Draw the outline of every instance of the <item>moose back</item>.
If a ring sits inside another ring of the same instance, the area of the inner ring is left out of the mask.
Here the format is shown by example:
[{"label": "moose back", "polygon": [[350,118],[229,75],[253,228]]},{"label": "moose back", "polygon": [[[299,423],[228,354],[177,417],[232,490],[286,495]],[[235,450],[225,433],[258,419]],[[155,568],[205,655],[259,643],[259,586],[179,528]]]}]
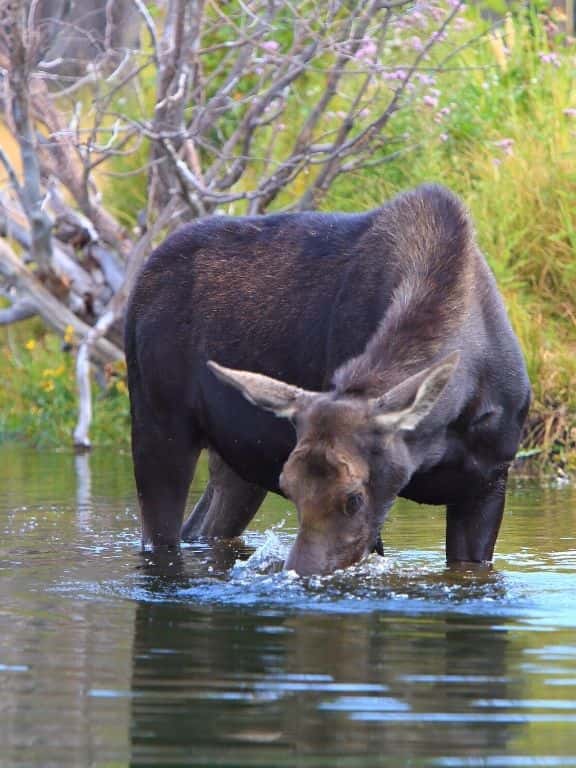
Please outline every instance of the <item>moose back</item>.
[{"label": "moose back", "polygon": [[[292,498],[298,511],[299,531],[285,566],[302,574],[327,573],[354,563],[379,546],[381,526],[396,496],[447,507],[446,557],[450,561],[490,561],[503,514],[508,467],[516,452],[531,397],[523,358],[493,277],[476,244],[470,218],[460,201],[444,188],[428,184],[400,196],[376,210],[355,215],[306,212],[241,218],[215,216],[181,227],[154,251],[140,274],[128,305],[125,340],[131,405],[133,461],[142,518],[143,542],[156,548],[177,546],[181,538],[238,536],[250,522],[268,490]],[[209,451],[210,480],[201,498],[183,525],[188,490],[201,449]]]}]

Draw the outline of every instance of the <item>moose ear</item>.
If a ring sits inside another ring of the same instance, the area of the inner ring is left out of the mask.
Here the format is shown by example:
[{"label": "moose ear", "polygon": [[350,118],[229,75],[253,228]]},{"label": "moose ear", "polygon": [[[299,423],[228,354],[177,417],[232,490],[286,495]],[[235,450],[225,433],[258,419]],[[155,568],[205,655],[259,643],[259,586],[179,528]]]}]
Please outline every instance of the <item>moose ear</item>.
[{"label": "moose ear", "polygon": [[240,391],[248,401],[259,407],[273,412],[276,416],[286,418],[292,417],[297,409],[297,404],[301,405],[303,400],[315,397],[313,393],[261,374],[227,368],[209,360],[206,365],[221,381],[234,387]]},{"label": "moose ear", "polygon": [[[389,431],[404,430],[413,431],[427,415],[432,411],[447,385],[459,361],[459,352],[454,352],[449,355],[436,366],[426,369],[402,382],[374,402],[375,420],[379,426]],[[393,403],[411,399],[410,405],[399,410],[394,408]]]}]

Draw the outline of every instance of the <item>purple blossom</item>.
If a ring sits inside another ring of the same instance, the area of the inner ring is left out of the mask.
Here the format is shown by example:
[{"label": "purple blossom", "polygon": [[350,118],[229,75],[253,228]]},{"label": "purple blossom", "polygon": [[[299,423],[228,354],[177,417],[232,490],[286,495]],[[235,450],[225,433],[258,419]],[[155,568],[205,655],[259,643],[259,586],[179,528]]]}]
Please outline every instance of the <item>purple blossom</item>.
[{"label": "purple blossom", "polygon": [[472,24],[469,20],[463,17],[457,16],[452,22],[453,28],[457,30],[465,30],[471,28]]},{"label": "purple blossom", "polygon": [[388,71],[384,71],[382,74],[383,79],[387,80],[396,81],[400,81],[405,79],[406,74],[405,70],[398,69],[396,70]]},{"label": "purple blossom", "polygon": [[576,118],[576,108],[568,108],[563,110],[563,114],[568,117],[572,118]]},{"label": "purple blossom", "polygon": [[445,142],[447,142],[449,139],[449,134],[444,132],[439,135],[440,141]]},{"label": "purple blossom", "polygon": [[436,123],[440,123],[450,114],[451,110],[450,106],[446,106],[439,110],[434,119]]},{"label": "purple blossom", "polygon": [[516,141],[512,138],[504,138],[502,139],[494,142],[494,145],[501,148],[506,149],[513,146],[515,142]]},{"label": "purple blossom", "polygon": [[445,16],[445,10],[438,6],[431,6],[430,9],[430,14],[435,21],[442,21]]},{"label": "purple blossom", "polygon": [[444,42],[447,38],[447,34],[446,31],[436,30],[431,36],[428,42],[428,45],[433,45],[440,42]]},{"label": "purple blossom", "polygon": [[416,51],[421,51],[424,46],[423,42],[422,42],[421,38],[416,35],[410,37],[408,41],[407,41],[411,48]]},{"label": "purple blossom", "polygon": [[559,56],[554,52],[541,52],[538,54],[541,62],[546,64],[550,64],[556,67],[559,67],[561,63]]},{"label": "purple blossom", "polygon": [[506,155],[512,156],[514,153],[513,147],[514,147],[515,140],[511,138],[505,138],[494,142],[494,146],[498,147],[499,149],[503,150]]},{"label": "purple blossom", "polygon": [[420,73],[416,73],[416,77],[421,84],[427,86],[431,86],[436,84],[436,78],[431,75]]},{"label": "purple blossom", "polygon": [[260,43],[260,47],[264,49],[267,53],[274,53],[278,51],[280,47],[280,45],[277,41],[273,40],[267,40],[269,41],[264,41]]},{"label": "purple blossom", "polygon": [[427,106],[435,109],[438,105],[438,98],[435,96],[431,94],[426,94],[423,99],[423,103]]},{"label": "purple blossom", "polygon": [[365,59],[373,60],[376,55],[377,51],[377,47],[375,41],[368,39],[364,40],[354,55],[354,58],[358,60],[367,60]]},{"label": "purple blossom", "polygon": [[402,27],[406,26],[419,27],[425,29],[427,25],[427,20],[422,12],[417,10],[413,10],[404,17]]}]

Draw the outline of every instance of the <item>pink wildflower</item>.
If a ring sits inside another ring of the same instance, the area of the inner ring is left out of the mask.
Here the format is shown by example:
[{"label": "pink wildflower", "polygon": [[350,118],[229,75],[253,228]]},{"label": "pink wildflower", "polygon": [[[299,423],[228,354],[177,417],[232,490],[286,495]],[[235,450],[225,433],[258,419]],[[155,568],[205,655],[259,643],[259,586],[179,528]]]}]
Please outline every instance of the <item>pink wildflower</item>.
[{"label": "pink wildflower", "polygon": [[416,73],[416,77],[421,84],[430,86],[435,85],[436,81],[435,77],[430,75],[421,73]]},{"label": "pink wildflower", "polygon": [[269,40],[267,41],[263,41],[260,45],[266,52],[270,53],[274,53],[278,51],[280,47],[280,45],[277,41],[273,40]]},{"label": "pink wildflower", "polygon": [[550,64],[556,67],[559,67],[561,63],[559,56],[553,52],[541,52],[538,54],[541,62],[546,64]]},{"label": "pink wildflower", "polygon": [[435,96],[431,94],[426,94],[423,99],[423,103],[427,106],[435,109],[438,105],[438,98]]},{"label": "pink wildflower", "polygon": [[564,110],[563,109],[563,114],[567,117],[573,118],[576,117],[576,108],[568,108]]},{"label": "pink wildflower", "polygon": [[452,23],[453,28],[460,30],[464,30],[469,28],[472,26],[470,21],[465,18],[457,16]]},{"label": "pink wildflower", "polygon": [[438,6],[431,6],[429,10],[430,10],[430,14],[435,21],[443,21],[445,14],[445,10]]},{"label": "pink wildflower", "polygon": [[377,52],[377,46],[373,40],[368,39],[363,42],[354,55],[354,58],[358,60],[373,59]]},{"label": "pink wildflower", "polygon": [[445,118],[450,114],[451,110],[451,108],[447,106],[439,110],[434,119],[435,123],[441,123],[443,120]]},{"label": "pink wildflower", "polygon": [[386,80],[399,81],[404,79],[406,74],[404,70],[398,69],[399,70],[386,71],[382,73],[382,77]]},{"label": "pink wildflower", "polygon": [[506,138],[493,142],[495,146],[503,150],[505,154],[510,156],[514,155],[513,148],[515,142],[514,139],[510,138]]}]

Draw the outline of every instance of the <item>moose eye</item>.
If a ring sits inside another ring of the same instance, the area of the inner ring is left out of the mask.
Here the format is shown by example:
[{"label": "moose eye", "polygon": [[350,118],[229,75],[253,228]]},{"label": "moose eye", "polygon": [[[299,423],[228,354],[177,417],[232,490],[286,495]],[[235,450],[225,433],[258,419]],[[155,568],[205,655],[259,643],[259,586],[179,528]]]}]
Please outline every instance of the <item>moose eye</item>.
[{"label": "moose eye", "polygon": [[362,507],[364,503],[364,497],[362,493],[358,492],[355,492],[348,494],[345,504],[345,512],[347,516],[352,516],[358,512]]}]

